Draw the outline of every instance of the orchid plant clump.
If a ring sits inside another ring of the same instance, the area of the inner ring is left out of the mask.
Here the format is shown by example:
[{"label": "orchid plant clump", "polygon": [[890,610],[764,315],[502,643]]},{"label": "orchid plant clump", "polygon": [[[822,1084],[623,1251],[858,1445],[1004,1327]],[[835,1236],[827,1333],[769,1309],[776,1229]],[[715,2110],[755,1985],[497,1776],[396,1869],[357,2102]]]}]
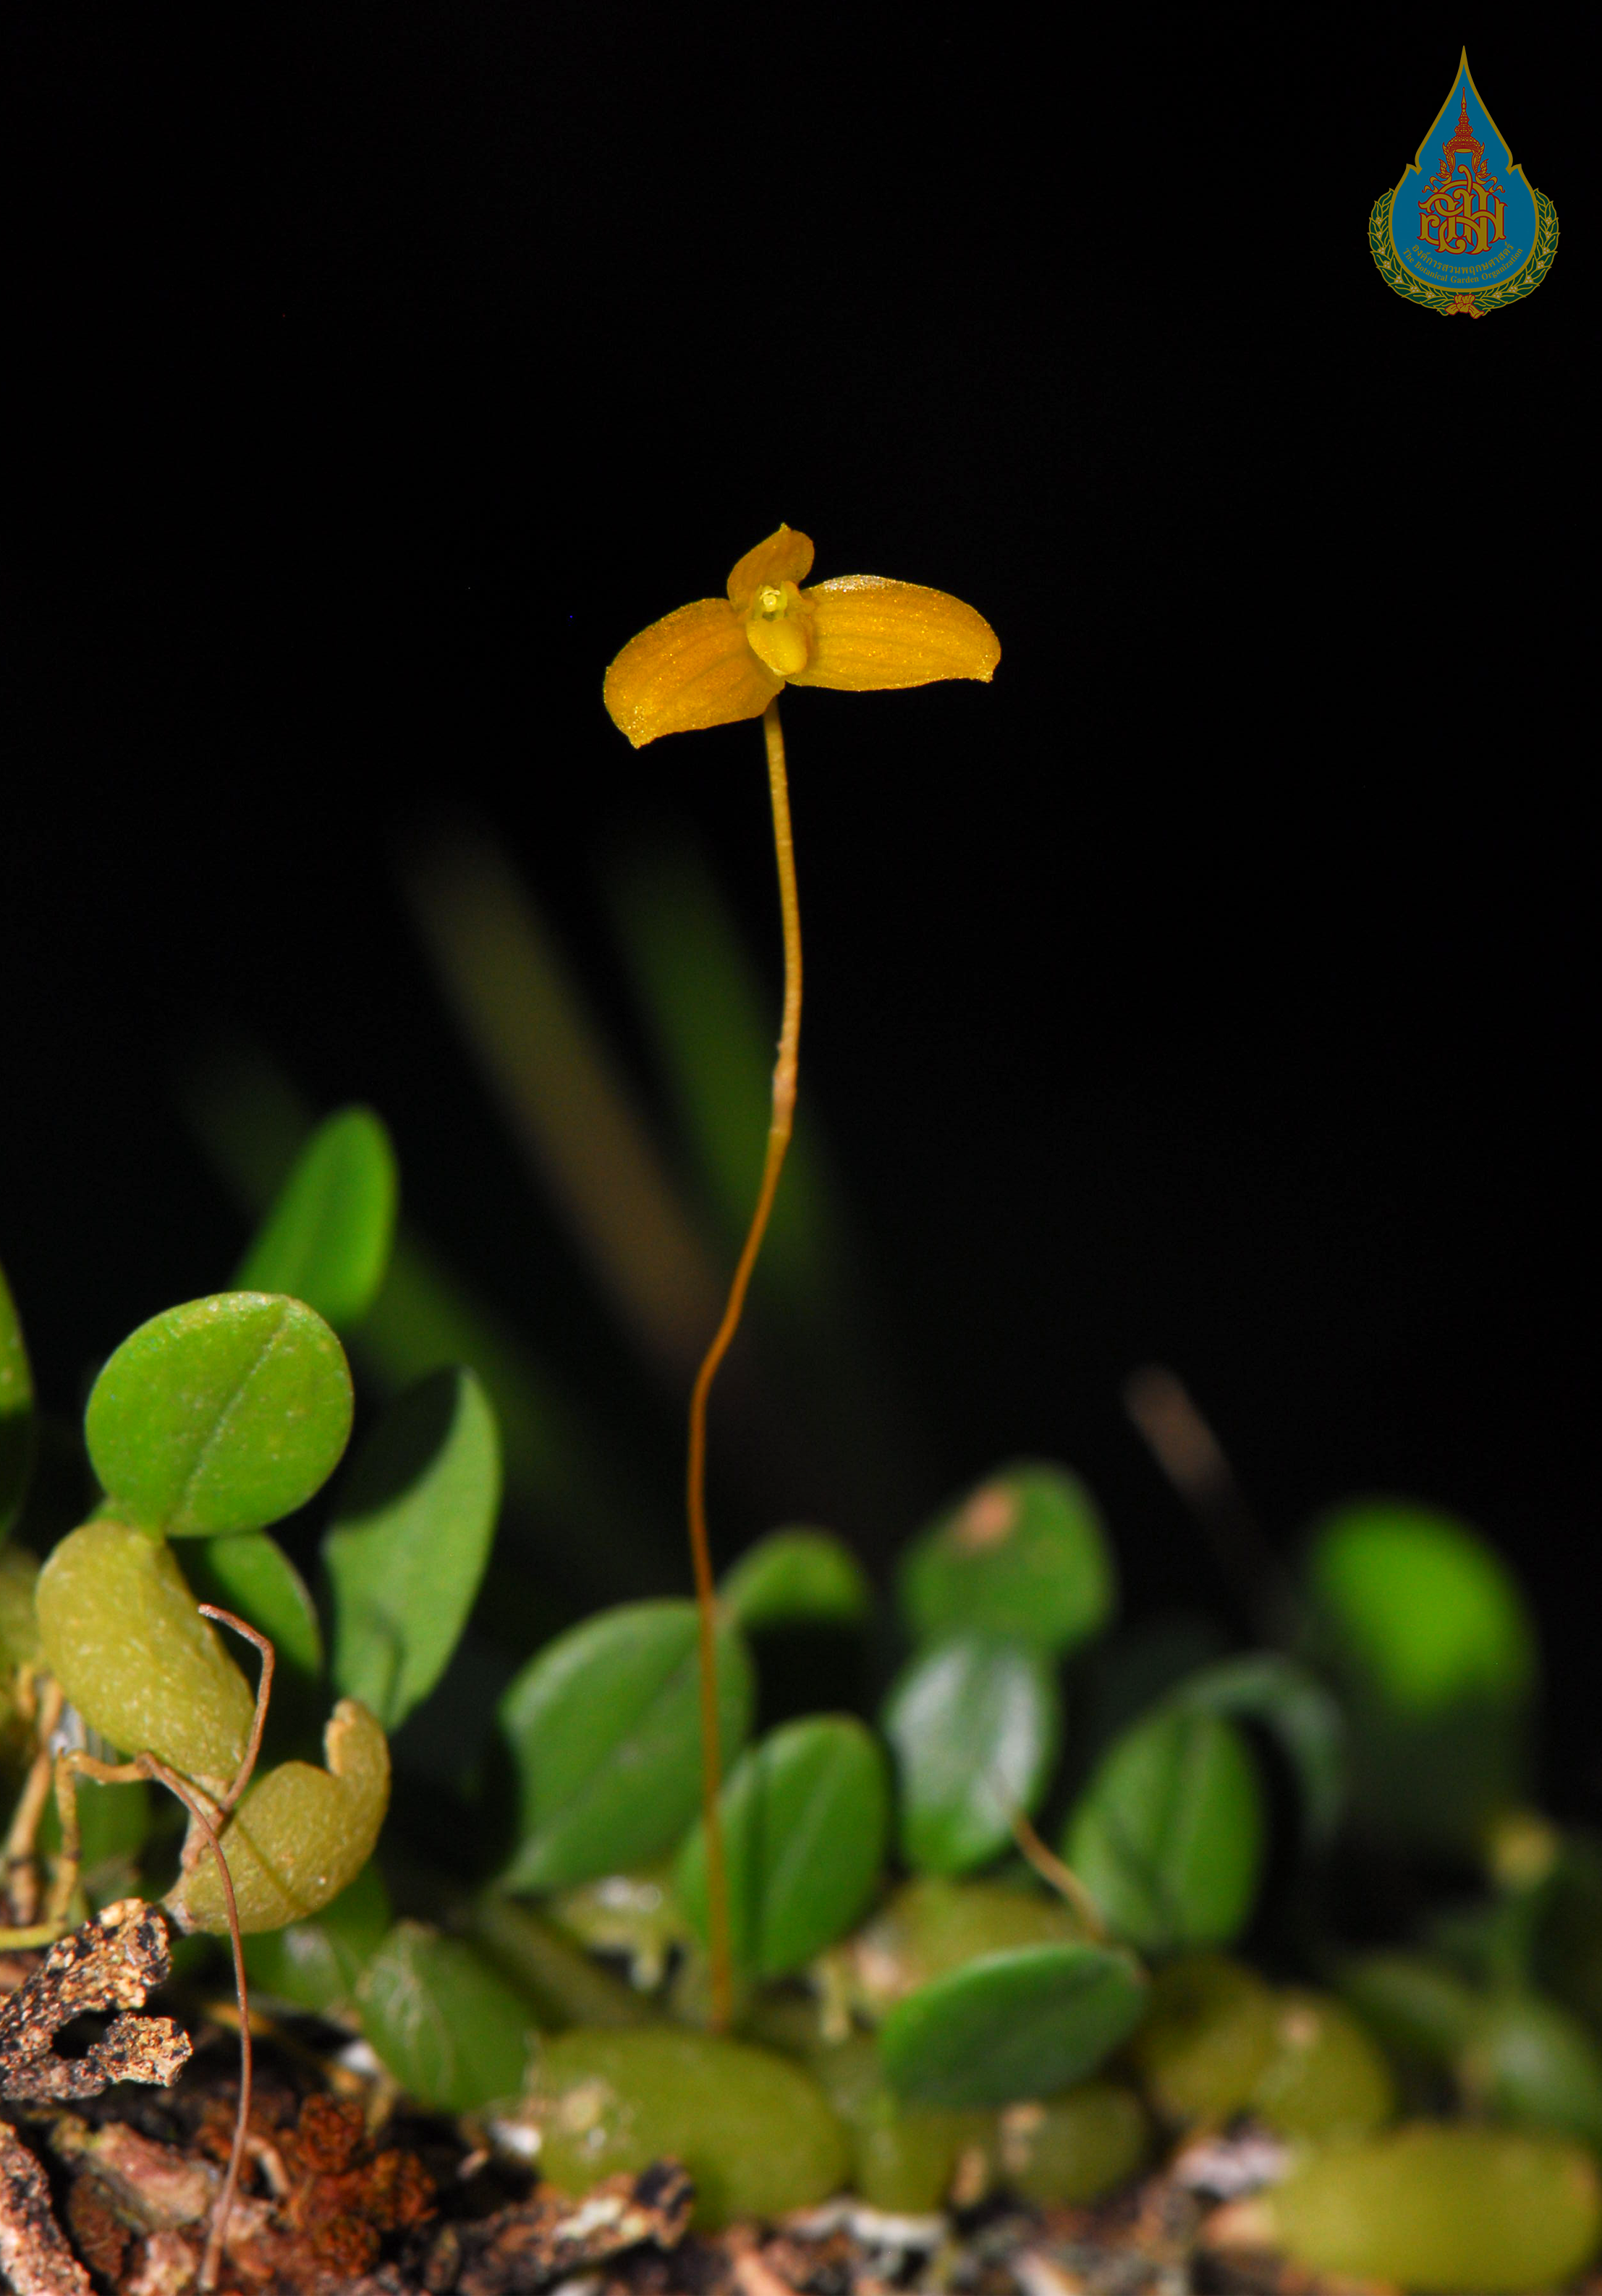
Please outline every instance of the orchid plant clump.
[{"label": "orchid plant clump", "polygon": [[[1302,2268],[1419,2287],[1512,2292],[1561,2284],[1602,2242],[1602,1842],[1537,1807],[1531,1751],[1540,1650],[1522,1591],[1488,1540],[1415,1501],[1354,1499],[1314,1521],[1247,1649],[1199,1614],[1122,1627],[1116,1548],[1086,1481],[1050,1458],[1012,1459],[908,1528],[891,1587],[875,1589],[849,1543],[815,1524],[770,1529],[713,1581],[703,1491],[708,1390],[736,1330],[791,1140],[801,1011],[800,927],[778,698],[786,683],[864,689],[992,674],[999,648],[977,613],[939,593],[862,577],[808,586],[812,545],[784,527],[736,566],[726,597],[687,605],[631,641],[606,675],[607,707],[631,740],[762,718],[785,926],[785,992],[763,1172],[726,1306],[692,1390],[687,1496],[697,1600],[641,1595],[522,1632],[517,1506],[615,1562],[611,1492],[522,1347],[398,1214],[397,1159],[382,1121],[358,1107],[313,1122],[275,1083],[220,1086],[208,1140],[258,1219],[227,1288],[153,1315],[101,1365],[78,1434],[38,1406],[20,1312],[0,1283],[0,1755],[15,1791],[4,1870],[12,1950],[134,1954],[139,1985],[160,1981],[167,1925],[203,2003],[230,1930],[259,2034],[305,2015],[373,2052],[391,2093],[461,2120],[467,2144],[574,2193],[670,2157],[688,2169],[702,2225],[781,2216],[844,2190],[904,2218],[1006,2194],[1026,2207],[1089,2206],[1172,2149],[1243,2120],[1253,2143],[1191,2152],[1269,2165],[1204,2227],[1220,2248],[1277,2248]],[[1221,1447],[1171,1374],[1131,1382],[1130,1411],[1170,1478],[1216,1529],[1245,1520]],[[20,2112],[135,2047],[124,2020],[80,2062],[0,2029],[0,2090]],[[1343,1927],[1353,1885],[1378,1874],[1413,1907],[1383,1941]],[[187,2037],[152,2018],[139,2078],[173,2079]],[[820,1696],[818,1652],[847,1652],[860,1695]],[[662,962],[663,1003],[715,963],[698,941],[696,967]],[[152,1784],[187,1810],[187,1841],[167,1839]],[[1265,1594],[1261,1556],[1236,1547],[1248,1599]],[[253,1687],[216,1625],[260,1651]],[[0,2120],[7,2177],[34,2157]],[[204,2276],[221,2269],[226,2209],[218,2207]],[[673,1038],[694,1050],[698,986]]]}]

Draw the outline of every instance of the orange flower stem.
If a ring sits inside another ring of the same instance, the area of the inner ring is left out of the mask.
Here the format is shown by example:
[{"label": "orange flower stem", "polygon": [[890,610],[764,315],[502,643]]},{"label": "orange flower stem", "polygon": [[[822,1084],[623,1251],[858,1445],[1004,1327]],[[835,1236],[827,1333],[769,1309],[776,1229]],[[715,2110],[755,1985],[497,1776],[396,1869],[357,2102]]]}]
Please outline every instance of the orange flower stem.
[{"label": "orange flower stem", "polygon": [[703,1818],[706,1844],[712,2028],[726,2031],[733,2012],[733,1986],[727,1877],[719,1815],[720,1754],[715,1649],[716,1607],[705,1513],[706,1411],[711,1385],[738,1327],[751,1276],[770,1216],[793,1129],[797,1086],[802,975],[799,910],[784,744],[776,695],[768,703],[763,718],[783,926],[785,982],[781,1030],[772,1086],[771,1116],[760,1192],[720,1324],[698,1372],[690,1400],[687,1475],[687,1511],[698,1605]]}]

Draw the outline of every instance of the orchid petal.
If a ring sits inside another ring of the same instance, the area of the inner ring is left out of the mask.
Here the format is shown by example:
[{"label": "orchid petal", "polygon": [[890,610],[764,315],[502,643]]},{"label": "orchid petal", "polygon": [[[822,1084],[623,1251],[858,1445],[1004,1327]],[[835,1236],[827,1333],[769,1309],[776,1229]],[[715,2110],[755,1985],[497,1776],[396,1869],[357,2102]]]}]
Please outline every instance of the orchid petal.
[{"label": "orchid petal", "polygon": [[801,594],[813,611],[810,660],[787,682],[844,690],[905,688],[957,676],[989,682],[1001,653],[998,640],[982,616],[960,600],[935,589],[872,576],[852,576],[819,583]]},{"label": "orchid petal", "polygon": [[669,733],[704,728],[758,717],[784,683],[764,667],[748,644],[744,624],[725,599],[705,599],[681,607],[637,635],[620,652],[606,673],[604,693],[608,712],[637,749]]},{"label": "orchid petal", "polygon": [[743,555],[728,576],[727,595],[736,609],[743,612],[749,607],[758,587],[765,584],[781,587],[785,579],[800,584],[812,567],[815,547],[808,537],[782,524],[775,532]]}]

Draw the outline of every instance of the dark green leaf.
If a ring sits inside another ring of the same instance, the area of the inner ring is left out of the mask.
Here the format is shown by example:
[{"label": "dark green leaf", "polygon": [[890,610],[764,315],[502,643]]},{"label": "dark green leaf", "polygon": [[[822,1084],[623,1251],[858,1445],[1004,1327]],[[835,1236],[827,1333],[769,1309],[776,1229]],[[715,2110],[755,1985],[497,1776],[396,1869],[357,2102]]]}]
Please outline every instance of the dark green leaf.
[{"label": "dark green leaf", "polygon": [[932,1524],[908,1549],[900,1573],[900,1598],[913,1638],[926,1643],[961,1631],[987,1632],[1032,1643],[1051,1652],[1067,1652],[1099,1631],[1107,1622],[1116,1600],[1113,1565],[1098,1511],[1082,1482],[1059,1466],[1023,1462],[1009,1466],[977,1487],[960,1505]]},{"label": "dark green leaf", "polygon": [[287,1294],[312,1307],[334,1328],[344,1331],[365,1317],[383,1281],[393,1234],[398,1197],[397,1165],[387,1131],[375,1113],[361,1106],[340,1111],[322,1123],[299,1154],[242,1263],[235,1281],[241,1290]]},{"label": "dark green leaf", "polygon": [[[739,1969],[760,1979],[776,1979],[797,1969],[846,1932],[866,1909],[884,1856],[890,1810],[889,1784],[882,1749],[862,1724],[848,1717],[817,1717],[782,1726],[744,1753],[728,1778],[720,1802],[728,1882],[732,1948]],[[679,1903],[704,1940],[708,1933],[705,1836],[698,1824],[681,1852],[674,1882]]]},{"label": "dark green leaf", "polygon": [[377,1864],[372,1861],[317,1917],[249,1936],[243,1943],[247,1972],[253,1988],[315,2013],[343,2015],[355,2008],[358,1981],[390,1930],[392,1917],[389,1896]]},{"label": "dark green leaf", "polygon": [[951,2109],[1053,2095],[1091,2071],[1132,2031],[1145,2010],[1147,1986],[1138,1964],[1125,1952],[1087,1945],[1044,1944],[986,1956],[931,1981],[896,2005],[880,2030],[881,2057],[890,2086],[908,2103]]},{"label": "dark green leaf", "polygon": [[[649,1862],[676,1844],[696,1814],[701,1789],[696,1611],[690,1602],[654,1601],[616,1607],[571,1628],[538,1653],[510,1685],[500,1709],[521,1783],[521,1841],[505,1882],[511,1889],[541,1890],[565,1886]],[[748,1734],[754,1695],[751,1662],[739,1630],[725,1621],[716,1638],[720,1742],[726,1764]]]},{"label": "dark green leaf", "polygon": [[535,2022],[522,1998],[467,1945],[409,1920],[397,1924],[369,1963],[357,1986],[357,2002],[365,2037],[408,2095],[436,2110],[454,2113],[470,2112],[499,2100],[516,2100],[522,2088]]},{"label": "dark green leaf", "polygon": [[439,1371],[403,1394],[388,1409],[350,1468],[322,1552],[333,1600],[333,1677],[341,1693],[361,1698],[391,1732],[438,1683],[464,1628],[488,1560],[500,1496],[499,1450],[494,1414],[481,1387],[470,1370]]},{"label": "dark green leaf", "polygon": [[1272,1734],[1294,1769],[1301,1789],[1303,1833],[1310,1844],[1325,1844],[1332,1839],[1341,1817],[1345,1791],[1345,1727],[1340,1708],[1329,1691],[1305,1668],[1288,1657],[1267,1651],[1226,1660],[1188,1677],[1173,1694],[1176,1702],[1197,1710],[1259,1722]]},{"label": "dark green leaf", "polygon": [[0,1538],[4,1538],[14,1521],[26,1490],[34,1446],[33,1389],[29,1365],[19,1320],[4,1271],[0,1267]]},{"label": "dark green leaf", "polygon": [[883,1726],[896,1753],[900,1775],[901,1847],[908,1863],[925,1872],[953,1874],[983,1863],[1010,1841],[1015,1816],[1034,1809],[1054,1767],[1060,1741],[1060,1703],[1048,1667],[1036,1650],[978,1636],[957,1636],[918,1655],[893,1686],[884,1707]]},{"label": "dark green leaf", "polygon": [[343,1351],[331,1329],[313,1310],[289,1298],[240,1292],[207,1298],[168,1310],[143,1325],[114,1352],[95,1382],[86,1414],[86,1436],[94,1470],[119,1512],[171,1537],[255,1530],[292,1512],[318,1488],[336,1464],[349,1437],[353,1398]]},{"label": "dark green leaf", "polygon": [[795,1622],[859,1622],[870,1615],[872,1592],[863,1570],[846,1545],[831,1532],[795,1526],[774,1531],[752,1546],[726,1576],[719,1591],[723,1607],[747,1631]]},{"label": "dark green leaf", "polygon": [[1251,1911],[1261,1870],[1265,1829],[1261,1788],[1250,1752],[1232,1724],[1211,1713],[1167,1705],[1120,1737],[1102,1760],[1071,1817],[1064,1845],[1064,1857],[1097,1900],[1110,1927],[1148,1952],[1173,1952],[1186,1946],[1227,1942],[1243,1927]]},{"label": "dark green leaf", "polygon": [[322,1637],[315,1606],[300,1575],[275,1539],[267,1531],[220,1536],[194,1543],[185,1554],[185,1574],[198,1601],[234,1611],[273,1640],[276,1661],[305,1677],[316,1677],[323,1666]]}]

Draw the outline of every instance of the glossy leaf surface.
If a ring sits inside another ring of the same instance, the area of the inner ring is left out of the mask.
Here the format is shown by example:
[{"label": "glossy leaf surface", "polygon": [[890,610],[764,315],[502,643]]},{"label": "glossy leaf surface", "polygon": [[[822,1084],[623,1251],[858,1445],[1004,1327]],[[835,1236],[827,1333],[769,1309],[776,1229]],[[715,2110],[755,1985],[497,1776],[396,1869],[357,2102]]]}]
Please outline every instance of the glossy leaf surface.
[{"label": "glossy leaf surface", "polygon": [[387,1129],[372,1110],[353,1106],[334,1113],[320,1125],[300,1152],[241,1264],[236,1280],[241,1290],[288,1295],[310,1306],[336,1330],[343,1331],[362,1320],[378,1294],[388,1266],[398,1204],[398,1171]]},{"label": "glossy leaf surface", "polygon": [[[890,1789],[884,1756],[870,1732],[850,1717],[817,1717],[781,1726],[744,1753],[725,1784],[720,1806],[728,1882],[732,1949],[737,1968],[758,1978],[775,1979],[796,1970],[852,1927],[870,1899],[883,1859],[890,1817]],[[708,1923],[705,1837],[698,1824],[678,1861],[675,1893],[704,1942]]]},{"label": "glossy leaf surface", "polygon": [[818,2087],[796,2064],[766,2050],[696,2032],[658,2026],[629,2031],[573,2031],[545,2045],[536,2071],[536,2101],[542,2130],[541,2174],[570,2193],[586,2193],[597,2180],[621,2170],[637,2173],[665,2156],[681,2161],[695,2182],[695,2223],[712,2228],[737,2217],[773,2217],[828,2198],[844,2181],[850,2162],[843,2132]]},{"label": "glossy leaf surface", "polygon": [[[390,1767],[388,1743],[374,1718],[355,1701],[341,1700],[325,1732],[325,1768],[300,1760],[281,1764],[253,1782],[222,1833],[242,1930],[248,1932],[274,1929],[319,1913],[349,1886],[372,1854],[389,1801]],[[215,1860],[208,1851],[180,1880],[164,1902],[182,1927],[222,1934],[227,1928],[225,1899]]]},{"label": "glossy leaf surface", "polygon": [[146,1323],[115,1351],[95,1382],[86,1414],[86,1437],[95,1472],[120,1513],[168,1536],[201,1536],[259,1529],[295,1510],[319,1488],[337,1464],[349,1436],[353,1405],[349,1376],[341,1345],[322,1317],[291,1298],[238,1292],[200,1300],[167,1311]]},{"label": "glossy leaf surface", "polygon": [[197,1600],[232,1611],[268,1636],[274,1642],[276,1662],[309,1679],[319,1675],[323,1665],[322,1635],[314,1603],[300,1574],[275,1538],[267,1532],[244,1532],[193,1542],[184,1550],[184,1573]]},{"label": "glossy leaf surface", "polygon": [[1113,1567],[1099,1512],[1080,1479],[1055,1465],[1024,1462],[1009,1466],[980,1485],[957,1507],[932,1524],[910,1547],[901,1565],[899,1582],[902,1610],[914,1639],[928,1643],[961,1632],[984,1632],[1035,1644],[1048,1652],[1065,1652],[1100,1630],[1110,1618],[1116,1597]]},{"label": "glossy leaf surface", "polygon": [[411,1388],[390,1405],[350,1467],[322,1552],[334,1604],[333,1676],[342,1693],[361,1698],[391,1731],[426,1697],[441,1676],[465,1625],[489,1557],[501,1490],[499,1446],[493,1411],[477,1379],[466,1369],[444,1369]]},{"label": "glossy leaf surface", "polygon": [[1212,1713],[1172,1706],[1159,1710],[1125,1733],[1103,1758],[1070,1819],[1062,1855],[1095,1898],[1112,1928],[1147,1952],[1171,1952],[1186,1946],[1226,1942],[1238,1933],[1251,1913],[1262,1863],[1265,1831],[1261,1791],[1251,1755],[1233,1725]]},{"label": "glossy leaf surface", "polygon": [[75,1530],[53,1550],[40,1573],[36,1597],[40,1632],[48,1665],[83,1718],[126,1755],[151,1751],[186,1775],[226,1786],[242,1760],[254,1711],[254,1693],[216,1630],[201,1615],[172,1549],[153,1532],[101,1519]]},{"label": "glossy leaf surface", "polygon": [[900,1778],[901,1849],[909,1865],[926,1872],[951,1874],[984,1863],[1009,1842],[1015,1813],[1031,1813],[1047,1784],[1058,1751],[1061,1721],[1056,1685],[1045,1660],[1036,1649],[975,1636],[958,1636],[924,1651],[900,1676],[886,1701],[882,1725],[895,1753]]},{"label": "glossy leaf surface", "polygon": [[357,1987],[358,2007],[365,2037],[407,2094],[440,2112],[457,2113],[516,2099],[523,2086],[534,2022],[519,1995],[466,1944],[414,1921],[398,1923],[369,1963]]},{"label": "glossy leaf surface", "polygon": [[1341,1818],[1346,1793],[1345,1725],[1337,1702],[1309,1669],[1279,1653],[1263,1651],[1226,1660],[1190,1676],[1174,1693],[1175,1702],[1195,1710],[1259,1723],[1271,1734],[1294,1771],[1301,1793],[1302,1832],[1310,1844],[1323,1845],[1332,1839]]},{"label": "glossy leaf surface", "polygon": [[1094,1946],[1046,1944],[984,1956],[928,1983],[891,2008],[880,2030],[880,2047],[886,2079],[900,2097],[919,2105],[950,2109],[1049,2096],[1093,2071],[1137,2025],[1145,2011],[1148,1985],[1136,1961],[1124,1952]]},{"label": "glossy leaf surface", "polygon": [[873,1594],[862,1568],[844,1542],[827,1531],[801,1526],[776,1530],[757,1542],[727,1572],[719,1590],[722,1605],[742,1628],[752,1630],[793,1623],[857,1623],[870,1615]]},{"label": "glossy leaf surface", "polygon": [[0,1538],[9,1531],[25,1495],[33,1449],[33,1390],[31,1373],[21,1325],[4,1271],[0,1267]]},{"label": "glossy leaf surface", "polygon": [[[505,1882],[510,1889],[555,1889],[647,1863],[676,1845],[695,1816],[700,1793],[697,1637],[695,1606],[687,1601],[656,1601],[618,1606],[571,1628],[541,1651],[508,1687],[500,1711],[521,1783],[521,1839]],[[750,1659],[736,1628],[725,1624],[717,1642],[720,1745],[728,1763],[748,1735],[755,1695]]]}]

